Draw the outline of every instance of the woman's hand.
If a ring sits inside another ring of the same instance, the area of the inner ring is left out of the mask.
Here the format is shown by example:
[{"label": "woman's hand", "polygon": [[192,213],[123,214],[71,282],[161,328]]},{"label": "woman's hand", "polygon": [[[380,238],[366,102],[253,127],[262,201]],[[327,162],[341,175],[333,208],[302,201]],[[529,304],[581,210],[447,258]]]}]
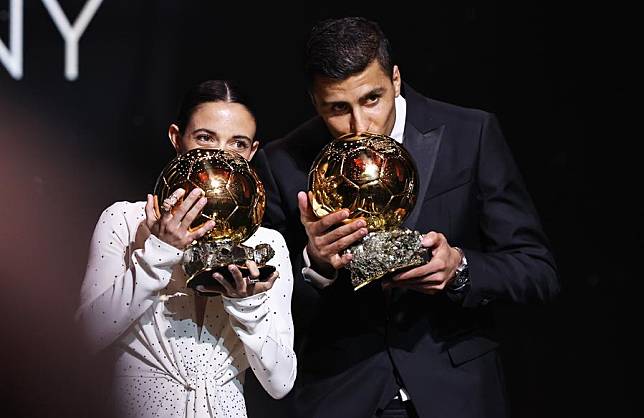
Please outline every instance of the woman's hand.
[{"label": "woman's hand", "polygon": [[252,296],[270,289],[280,274],[276,271],[271,274],[266,281],[256,282],[255,279],[261,274],[255,262],[249,260],[245,263],[248,268],[248,276],[244,276],[239,267],[233,264],[229,265],[228,268],[234,279],[234,286],[219,273],[214,273],[213,278],[218,281],[223,288],[222,294],[230,298],[242,298]]},{"label": "woman's hand", "polygon": [[184,189],[179,188],[162,204],[163,211],[159,210],[158,203],[156,197],[148,194],[147,201],[145,209],[146,213],[146,224],[152,234],[173,247],[183,250],[195,240],[202,237],[216,225],[213,221],[208,221],[198,229],[190,232],[190,226],[200,213],[207,202],[207,198],[203,197],[204,191],[198,188],[193,189],[179,206],[175,208],[171,207],[186,193]]}]

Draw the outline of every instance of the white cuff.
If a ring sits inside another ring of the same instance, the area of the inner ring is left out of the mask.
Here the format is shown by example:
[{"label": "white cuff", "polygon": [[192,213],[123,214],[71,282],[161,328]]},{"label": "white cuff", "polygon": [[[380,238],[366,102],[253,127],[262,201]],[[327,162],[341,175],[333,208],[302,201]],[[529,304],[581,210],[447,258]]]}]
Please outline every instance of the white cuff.
[{"label": "white cuff", "polygon": [[311,264],[310,259],[307,252],[306,246],[303,251],[303,258],[305,266],[302,268],[301,272],[304,278],[304,280],[310,283],[316,287],[321,289],[333,283],[337,279],[338,275],[337,269],[334,273],[333,278],[329,278],[325,277],[317,272],[311,268]]}]

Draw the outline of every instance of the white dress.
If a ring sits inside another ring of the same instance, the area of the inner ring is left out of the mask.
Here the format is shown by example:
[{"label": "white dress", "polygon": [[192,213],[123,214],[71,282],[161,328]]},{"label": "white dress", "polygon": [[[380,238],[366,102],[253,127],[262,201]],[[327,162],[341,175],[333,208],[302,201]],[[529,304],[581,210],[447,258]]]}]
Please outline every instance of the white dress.
[{"label": "white dress", "polygon": [[117,202],[103,212],[96,226],[91,243],[88,266],[81,291],[81,303],[77,316],[85,330],[93,350],[116,350],[116,363],[113,392],[110,396],[118,417],[247,417],[242,388],[244,371],[250,366],[263,386],[273,398],[282,398],[292,389],[296,374],[296,359],[292,348],[294,335],[290,306],[293,282],[287,247],[281,233],[261,227],[245,244],[251,246],[268,242],[275,251],[275,257],[268,262],[278,269],[280,276],[270,290],[250,297],[237,299],[218,296],[208,298],[201,333],[197,330],[194,292],[185,286],[185,277],[180,266],[183,252],[151,235],[145,223],[145,202]]}]

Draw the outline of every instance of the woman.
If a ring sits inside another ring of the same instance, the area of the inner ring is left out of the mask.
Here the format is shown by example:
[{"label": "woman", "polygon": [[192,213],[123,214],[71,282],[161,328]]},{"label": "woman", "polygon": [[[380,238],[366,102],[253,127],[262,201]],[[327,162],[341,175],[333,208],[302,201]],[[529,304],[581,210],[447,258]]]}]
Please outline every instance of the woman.
[{"label": "woman", "polygon": [[[222,296],[204,297],[187,288],[180,264],[185,247],[208,232],[214,226],[209,222],[194,232],[187,229],[206,202],[198,188],[187,195],[179,206],[176,201],[185,193],[180,189],[157,209],[154,196],[148,195],[146,202],[117,202],[103,212],[97,224],[91,243],[89,261],[81,292],[81,304],[78,315],[85,327],[91,343],[96,350],[112,349],[116,356],[115,382],[113,401],[118,416],[155,417],[185,416],[206,417],[246,417],[242,386],[244,371],[250,366],[263,386],[273,398],[282,398],[292,389],[296,373],[296,360],[293,350],[293,326],[290,309],[293,282],[289,257],[284,240],[279,232],[261,227],[244,244],[251,246],[268,242],[277,252],[270,263],[278,268],[266,282],[253,283],[252,277],[259,275],[256,265],[249,261],[250,278],[244,277],[236,266],[228,266],[236,285],[230,285],[218,272],[213,275],[213,286],[217,286]],[[227,81],[207,81],[191,89],[184,97],[176,123],[169,126],[169,137],[177,152],[182,153],[198,147],[233,150],[250,160],[257,150],[255,118],[238,92]]]}]

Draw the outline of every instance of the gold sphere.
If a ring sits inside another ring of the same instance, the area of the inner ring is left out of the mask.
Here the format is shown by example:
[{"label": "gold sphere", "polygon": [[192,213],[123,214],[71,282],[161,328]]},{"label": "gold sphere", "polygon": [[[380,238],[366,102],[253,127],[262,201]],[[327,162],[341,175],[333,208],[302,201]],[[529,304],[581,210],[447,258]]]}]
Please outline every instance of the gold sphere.
[{"label": "gold sphere", "polygon": [[[194,230],[209,220],[215,221],[215,227],[199,241],[229,239],[236,243],[241,243],[250,237],[259,227],[265,211],[265,191],[262,183],[246,159],[239,154],[222,150],[197,148],[177,156],[163,169],[157,180],[154,190],[160,204],[176,190],[182,187],[185,191],[184,198],[195,188],[200,188],[204,191],[207,202],[200,214],[190,226]],[[183,201],[183,197],[174,206],[174,211]]]},{"label": "gold sphere", "polygon": [[347,223],[359,218],[366,219],[368,231],[391,230],[401,225],[415,204],[419,181],[417,171],[409,153],[391,137],[366,132],[358,134],[353,133],[342,136],[327,144],[320,152],[314,162],[309,173],[309,189],[312,193],[311,204],[316,216],[321,217],[344,208],[351,211]]}]

